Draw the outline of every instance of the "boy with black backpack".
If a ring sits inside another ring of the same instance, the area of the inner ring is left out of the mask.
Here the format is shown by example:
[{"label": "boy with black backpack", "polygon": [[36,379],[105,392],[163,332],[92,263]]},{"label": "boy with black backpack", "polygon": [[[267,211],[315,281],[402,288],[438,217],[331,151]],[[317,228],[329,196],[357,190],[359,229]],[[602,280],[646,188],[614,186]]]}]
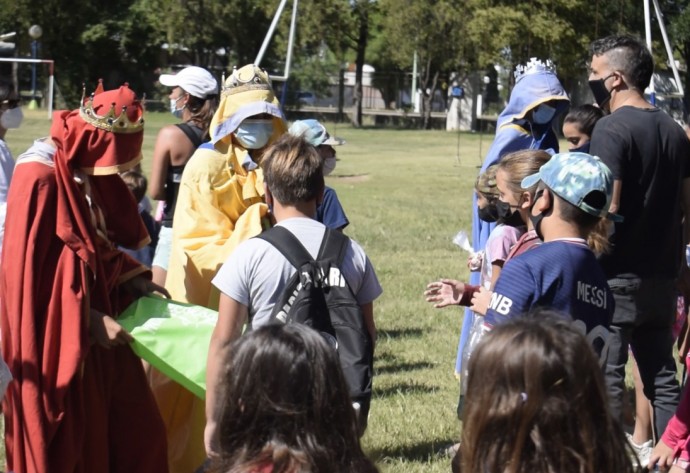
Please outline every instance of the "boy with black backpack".
[{"label": "boy with black backpack", "polygon": [[[207,422],[205,437],[207,453],[212,456],[216,450],[218,416],[222,402],[221,383],[231,342],[240,336],[245,322],[250,329],[270,323],[304,323],[323,333],[338,351],[355,407],[360,407],[361,433],[365,428],[371,393],[371,381],[373,354],[376,331],[373,315],[373,301],[383,292],[370,261],[360,246],[339,232],[330,230],[314,219],[317,205],[323,197],[324,183],[321,158],[315,148],[299,137],[284,135],[266,150],[261,164],[264,171],[266,201],[272,208],[277,224],[259,237],[248,240],[239,245],[218,272],[212,283],[220,290],[219,318],[210,343],[207,370],[207,393],[206,400]],[[294,252],[292,264],[283,253]]]}]

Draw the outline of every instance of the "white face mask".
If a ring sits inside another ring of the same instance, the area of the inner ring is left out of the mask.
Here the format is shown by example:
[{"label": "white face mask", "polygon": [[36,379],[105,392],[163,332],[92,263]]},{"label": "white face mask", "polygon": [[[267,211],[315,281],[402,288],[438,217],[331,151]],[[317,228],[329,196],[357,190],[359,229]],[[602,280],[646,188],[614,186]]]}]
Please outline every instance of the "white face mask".
[{"label": "white face mask", "polygon": [[267,144],[273,133],[273,121],[270,119],[245,119],[238,127],[234,134],[237,141],[246,149],[258,149],[262,148]]},{"label": "white face mask", "polygon": [[7,129],[19,128],[23,118],[23,114],[20,107],[16,107],[6,110],[0,117],[0,127]]},{"label": "white face mask", "polygon": [[336,158],[337,157],[333,156],[332,157],[326,158],[323,165],[323,175],[326,176],[328,175],[335,169],[336,165]]}]

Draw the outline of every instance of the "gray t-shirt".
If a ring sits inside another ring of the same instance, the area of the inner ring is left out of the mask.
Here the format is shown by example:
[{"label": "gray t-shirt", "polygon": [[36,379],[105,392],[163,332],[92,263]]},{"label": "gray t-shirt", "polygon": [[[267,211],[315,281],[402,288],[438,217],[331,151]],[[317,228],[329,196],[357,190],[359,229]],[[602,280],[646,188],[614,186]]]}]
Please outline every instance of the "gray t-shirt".
[{"label": "gray t-shirt", "polygon": [[[220,269],[212,282],[221,292],[242,304],[248,307],[251,324],[253,328],[266,324],[275,304],[280,297],[288,281],[296,270],[270,243],[258,238],[252,238],[239,245]],[[351,243],[346,253],[341,270],[359,304],[363,305],[372,302],[381,294],[382,290],[371,263],[361,247],[351,239]],[[290,218],[277,224],[291,231],[300,241],[313,258],[317,256],[325,231],[325,226],[316,220],[305,218]]]}]

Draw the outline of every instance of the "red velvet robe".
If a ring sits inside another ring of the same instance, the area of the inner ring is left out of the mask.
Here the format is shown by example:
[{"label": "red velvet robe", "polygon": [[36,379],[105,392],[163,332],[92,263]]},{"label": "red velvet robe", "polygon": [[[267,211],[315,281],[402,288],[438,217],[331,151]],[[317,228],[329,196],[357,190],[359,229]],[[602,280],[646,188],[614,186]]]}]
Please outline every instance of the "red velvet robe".
[{"label": "red velvet robe", "polygon": [[[105,349],[89,340],[89,307],[115,317],[130,301],[127,294],[118,288],[121,283],[147,270],[115,248],[114,243],[129,242],[141,235],[139,221],[122,221],[135,203],[118,175],[86,178],[85,182],[98,181],[91,189],[92,212],[83,194],[84,187],[56,176],[56,169],[48,161],[18,162],[9,193],[0,283],[0,324],[2,331],[2,353],[15,379],[10,385],[4,404],[8,469],[17,473],[164,473],[168,471],[164,426],[144,376],[141,364],[128,345]],[[69,186],[69,193],[60,191]]]}]

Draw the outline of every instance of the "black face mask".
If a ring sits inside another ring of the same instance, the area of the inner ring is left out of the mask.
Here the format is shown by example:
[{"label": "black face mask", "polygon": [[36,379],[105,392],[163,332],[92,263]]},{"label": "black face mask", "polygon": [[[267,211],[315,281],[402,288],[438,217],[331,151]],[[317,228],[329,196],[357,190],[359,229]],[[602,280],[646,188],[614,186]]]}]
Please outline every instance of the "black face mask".
[{"label": "black face mask", "polygon": [[584,144],[583,145],[576,148],[569,149],[568,152],[574,152],[589,153],[590,143],[591,142],[588,142]]},{"label": "black face mask", "polygon": [[597,104],[602,110],[607,105],[610,100],[611,96],[611,91],[606,88],[605,81],[616,74],[612,73],[604,78],[595,80],[590,80],[588,83]]},{"label": "black face mask", "polygon": [[519,226],[524,224],[521,217],[518,209],[513,210],[510,204],[506,202],[496,201],[496,206],[498,218],[501,223],[511,226]]},{"label": "black face mask", "polygon": [[498,211],[496,206],[493,202],[482,208],[478,208],[478,215],[479,219],[485,222],[490,223],[496,222],[498,219]]},{"label": "black face mask", "polygon": [[[533,203],[531,207],[528,215],[531,222],[536,233],[540,240],[544,240],[543,234],[541,231],[540,226],[542,221],[545,216],[545,212],[541,212],[537,215],[533,215],[532,212],[533,209],[536,204],[536,201],[540,198],[544,191],[545,190],[540,190],[535,194]],[[546,211],[549,212],[550,209]]]}]

